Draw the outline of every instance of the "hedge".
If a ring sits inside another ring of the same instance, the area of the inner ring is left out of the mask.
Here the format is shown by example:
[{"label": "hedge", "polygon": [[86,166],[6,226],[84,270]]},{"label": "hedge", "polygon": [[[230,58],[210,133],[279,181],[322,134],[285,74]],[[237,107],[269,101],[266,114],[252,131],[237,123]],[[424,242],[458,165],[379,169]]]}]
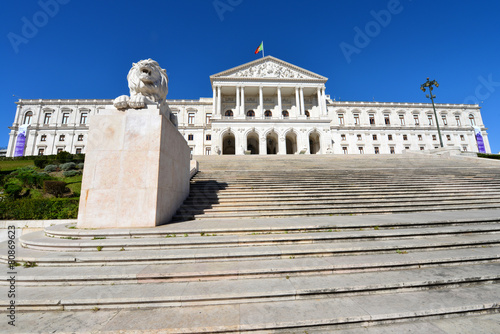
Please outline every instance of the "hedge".
[{"label": "hedge", "polygon": [[32,199],[10,200],[6,200],[0,201],[0,220],[35,220],[58,219],[77,219],[78,211],[79,198],[60,198],[58,199]]}]

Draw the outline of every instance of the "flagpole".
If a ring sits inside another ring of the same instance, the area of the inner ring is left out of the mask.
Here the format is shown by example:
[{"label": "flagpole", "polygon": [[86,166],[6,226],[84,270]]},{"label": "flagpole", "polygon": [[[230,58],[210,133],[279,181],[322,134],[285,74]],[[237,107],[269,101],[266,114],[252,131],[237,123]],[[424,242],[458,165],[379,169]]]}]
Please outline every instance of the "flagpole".
[{"label": "flagpole", "polygon": [[265,57],[264,52],[264,45],[262,41],[262,46],[263,46],[262,51],[263,59]]}]

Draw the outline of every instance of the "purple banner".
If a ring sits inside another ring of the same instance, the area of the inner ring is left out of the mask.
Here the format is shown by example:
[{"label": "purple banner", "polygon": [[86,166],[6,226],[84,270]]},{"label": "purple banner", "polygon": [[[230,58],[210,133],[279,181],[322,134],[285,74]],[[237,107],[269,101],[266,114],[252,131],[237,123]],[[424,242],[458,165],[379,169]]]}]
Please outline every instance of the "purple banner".
[{"label": "purple banner", "polygon": [[481,129],[477,127],[474,127],[474,130],[476,138],[478,149],[479,153],[486,153],[486,151],[482,134],[481,133]]},{"label": "purple banner", "polygon": [[17,157],[24,156],[24,151],[25,147],[27,130],[27,126],[20,126],[16,142],[14,154],[14,157]]}]

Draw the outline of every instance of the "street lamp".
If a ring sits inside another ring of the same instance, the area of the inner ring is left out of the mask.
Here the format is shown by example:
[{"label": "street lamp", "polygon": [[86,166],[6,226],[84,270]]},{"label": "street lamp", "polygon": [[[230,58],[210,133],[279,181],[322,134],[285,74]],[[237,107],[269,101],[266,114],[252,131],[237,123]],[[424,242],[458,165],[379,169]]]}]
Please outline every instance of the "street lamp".
[{"label": "street lamp", "polygon": [[429,93],[431,94],[426,94],[426,97],[431,99],[435,117],[441,147],[444,147],[442,138],[439,125],[439,122],[434,102],[434,98],[436,98],[436,96],[432,94],[433,88],[433,84],[436,88],[440,86],[439,85],[436,80],[430,81],[429,82],[429,78],[427,78],[427,81],[423,84],[421,85],[421,89],[424,93],[426,92],[426,88],[429,88]]}]

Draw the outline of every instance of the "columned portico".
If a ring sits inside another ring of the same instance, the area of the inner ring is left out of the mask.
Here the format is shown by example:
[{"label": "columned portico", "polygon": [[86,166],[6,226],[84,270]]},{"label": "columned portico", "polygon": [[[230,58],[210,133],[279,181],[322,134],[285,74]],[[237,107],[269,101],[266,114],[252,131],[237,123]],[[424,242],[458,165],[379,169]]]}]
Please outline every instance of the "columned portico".
[{"label": "columned portico", "polygon": [[[213,133],[218,133],[218,135],[212,134],[212,145],[214,154],[257,154],[261,155],[270,154],[307,154],[311,152],[309,143],[311,130],[319,127],[329,131],[329,124],[330,120],[324,119],[326,107],[323,88],[327,78],[269,56],[211,76],[213,90],[214,112],[219,117],[215,117],[211,123]],[[313,150],[316,154],[321,152],[319,141],[315,139],[314,143],[318,143]],[[305,110],[314,115],[314,120],[306,117]],[[230,114],[226,117],[222,117],[226,112]]]}]

